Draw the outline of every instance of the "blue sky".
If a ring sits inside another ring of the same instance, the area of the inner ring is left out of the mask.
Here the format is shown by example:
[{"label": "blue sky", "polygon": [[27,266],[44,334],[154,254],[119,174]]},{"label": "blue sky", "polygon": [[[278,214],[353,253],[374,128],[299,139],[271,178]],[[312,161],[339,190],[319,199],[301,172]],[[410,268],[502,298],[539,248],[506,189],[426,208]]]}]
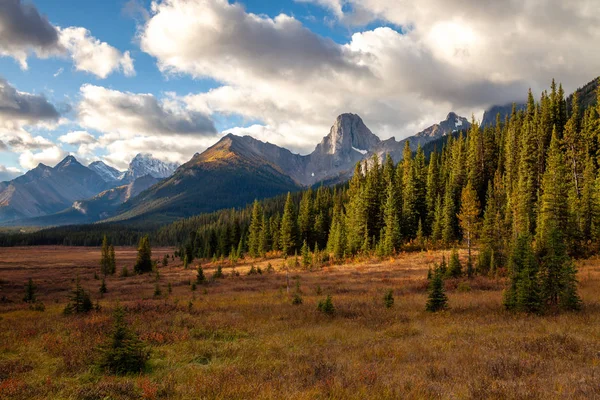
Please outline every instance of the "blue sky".
[{"label": "blue sky", "polygon": [[[600,33],[587,28],[599,22],[600,6],[595,0],[582,0],[576,4],[529,0],[482,4],[475,0],[419,0],[291,0],[271,1],[249,0],[156,0],[153,10],[150,1],[6,0],[0,7],[0,33],[6,25],[0,44],[0,180],[12,178],[42,162],[51,166],[70,153],[85,163],[100,159],[123,170],[137,152],[148,152],[164,160],[182,162],[217,141],[223,133],[247,134],[306,154],[325,136],[338,113],[357,112],[380,138],[405,138],[444,118],[449,111],[479,117],[487,106],[521,100],[529,87],[539,94],[553,77],[563,82],[568,92],[594,78],[600,66],[596,49]],[[2,104],[21,104],[20,109],[2,108]],[[551,44],[545,38],[551,33],[554,39]]]}]

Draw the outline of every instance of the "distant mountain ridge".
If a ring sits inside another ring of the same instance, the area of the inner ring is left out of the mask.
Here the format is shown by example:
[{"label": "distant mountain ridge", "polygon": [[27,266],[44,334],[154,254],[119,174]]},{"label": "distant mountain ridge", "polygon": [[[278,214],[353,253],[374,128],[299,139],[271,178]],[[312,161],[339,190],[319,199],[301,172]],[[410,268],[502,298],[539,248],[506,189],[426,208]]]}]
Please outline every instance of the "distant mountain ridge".
[{"label": "distant mountain ridge", "polygon": [[[470,123],[464,118],[450,112],[446,119],[407,139],[397,141],[393,138],[382,140],[369,129],[358,115],[347,113],[337,117],[328,133],[309,155],[294,154],[287,149],[246,136],[225,135],[215,144],[183,165],[162,162],[147,154],[139,154],[131,162],[127,171],[121,172],[99,160],[85,167],[70,155],[54,168],[42,166],[25,174],[36,179],[44,189],[29,195],[27,201],[20,202],[27,208],[38,199],[44,203],[45,194],[64,184],[56,171],[77,170],[80,175],[78,182],[65,191],[68,195],[55,202],[51,207],[41,207],[33,212],[15,210],[8,199],[4,208],[0,202],[0,223],[47,226],[102,221],[121,221],[151,217],[162,218],[166,221],[223,208],[243,206],[257,198],[269,197],[323,182],[330,184],[343,182],[350,177],[357,162],[370,158],[375,154],[381,157],[389,153],[395,161],[400,161],[405,144],[410,141],[411,150],[456,131],[469,128]],[[14,184],[16,180],[0,186],[0,199],[10,197],[11,192],[21,193],[25,190]]]},{"label": "distant mountain ridge", "polygon": [[[138,155],[131,163],[128,171],[122,172],[100,161],[93,162],[86,168],[74,156],[70,155],[53,167],[40,164],[25,174],[10,181],[0,183],[0,224],[9,225],[19,224],[28,225],[53,225],[57,223],[77,223],[81,220],[87,222],[91,220],[95,221],[107,217],[123,203],[159,181],[160,179],[173,172],[177,165],[160,161],[148,155]],[[51,216],[58,213],[62,215],[57,219]],[[91,210],[91,215],[87,212]]]}]

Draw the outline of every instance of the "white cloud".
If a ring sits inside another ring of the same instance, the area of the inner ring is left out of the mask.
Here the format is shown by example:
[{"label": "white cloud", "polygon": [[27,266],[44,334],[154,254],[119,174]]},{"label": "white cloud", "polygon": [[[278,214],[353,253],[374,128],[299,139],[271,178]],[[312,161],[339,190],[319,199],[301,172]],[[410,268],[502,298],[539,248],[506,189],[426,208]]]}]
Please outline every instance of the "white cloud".
[{"label": "white cloud", "polygon": [[76,69],[80,71],[91,73],[103,79],[115,71],[121,71],[127,76],[134,76],[135,72],[133,61],[129,52],[122,53],[118,50],[107,43],[99,40],[92,36],[89,30],[79,27],[68,27],[70,28],[60,29],[60,42],[69,52],[73,60]]},{"label": "white cloud", "polygon": [[0,182],[12,180],[23,173],[18,168],[12,167],[8,167],[0,164]]},{"label": "white cloud", "polygon": [[505,2],[465,0],[436,1],[356,0],[313,0],[329,9],[342,23],[351,24],[383,20],[397,28],[382,27],[355,33],[346,44],[337,44],[308,30],[295,18],[282,14],[272,18],[246,12],[242,5],[224,0],[164,0],[153,2],[150,18],[139,31],[141,49],[155,57],[159,67],[166,74],[187,74],[196,78],[211,77],[224,85],[208,92],[186,96],[185,100],[193,110],[218,115],[240,115],[246,119],[249,128],[237,128],[235,132],[249,132],[276,143],[303,152],[310,151],[327,131],[337,115],[343,112],[357,112],[379,137],[406,137],[444,118],[451,109],[467,117],[490,105],[522,100],[530,86],[537,92],[548,85],[552,77],[562,80],[569,91],[592,79],[600,68],[600,53],[596,51],[600,36],[600,3],[592,0],[577,2],[514,0]]},{"label": "white cloud", "polygon": [[68,154],[58,146],[52,146],[41,151],[34,153],[32,151],[28,150],[22,153],[19,157],[19,162],[22,167],[26,169],[31,169],[36,167],[40,163],[50,166],[54,166],[64,158]]},{"label": "white cloud", "polygon": [[62,67],[58,69],[55,74],[52,75],[55,77],[55,78],[59,76],[64,72],[64,67],[63,69]]},{"label": "white cloud", "polygon": [[94,143],[97,141],[95,137],[88,132],[84,131],[72,131],[59,137],[58,140],[64,143],[71,144],[71,145],[90,144]]},{"label": "white cloud", "polygon": [[21,2],[21,0],[2,0],[0,3],[0,56],[8,56],[17,60],[23,69],[27,69],[27,58],[30,53],[35,53],[38,57],[45,58],[49,56],[62,53],[64,50],[58,41],[58,34],[56,29],[48,20],[45,16],[41,15],[33,5]]},{"label": "white cloud", "polygon": [[[203,112],[191,108],[171,94],[160,100],[151,94],[138,94],[113,90],[98,86],[85,85],[80,88],[82,99],[77,109],[78,121],[82,127],[104,133],[93,146],[105,147],[108,154],[105,158],[120,168],[124,168],[137,153],[151,153],[156,157],[166,161],[186,162],[196,152],[201,151],[213,143],[217,137],[217,132],[211,119]],[[86,151],[85,147],[79,151]]]}]

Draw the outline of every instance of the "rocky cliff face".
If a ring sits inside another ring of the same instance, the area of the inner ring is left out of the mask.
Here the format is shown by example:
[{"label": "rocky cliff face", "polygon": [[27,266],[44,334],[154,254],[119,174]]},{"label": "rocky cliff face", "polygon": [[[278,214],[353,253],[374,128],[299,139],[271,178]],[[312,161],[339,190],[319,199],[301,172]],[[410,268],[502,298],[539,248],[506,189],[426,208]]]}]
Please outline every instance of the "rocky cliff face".
[{"label": "rocky cliff face", "polygon": [[128,171],[126,171],[121,180],[124,182],[132,182],[141,177],[148,175],[160,179],[166,178],[172,175],[179,166],[177,163],[167,163],[155,158],[150,154],[138,154],[130,163]]}]

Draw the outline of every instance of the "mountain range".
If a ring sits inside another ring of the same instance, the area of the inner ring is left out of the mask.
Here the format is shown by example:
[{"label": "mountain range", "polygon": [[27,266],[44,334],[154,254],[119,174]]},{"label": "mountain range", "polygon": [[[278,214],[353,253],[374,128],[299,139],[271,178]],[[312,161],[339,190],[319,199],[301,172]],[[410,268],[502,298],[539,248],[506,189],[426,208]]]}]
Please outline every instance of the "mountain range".
[{"label": "mountain range", "polygon": [[375,154],[381,157],[389,153],[395,161],[401,160],[403,148],[409,140],[411,150],[456,131],[469,129],[470,123],[464,118],[450,112],[446,119],[407,139],[397,141],[393,138],[382,140],[369,129],[357,114],[343,114],[337,117],[329,132],[309,155],[299,155],[281,147],[246,136],[225,135],[214,145],[181,166],[162,162],[147,154],[139,154],[131,161],[128,171],[121,172],[99,160],[85,167],[71,155],[53,168],[41,164],[20,178],[0,184],[0,224],[10,225],[46,226],[90,223],[100,221],[127,221],[151,219],[155,222],[167,221],[217,209],[242,206],[258,198],[265,198],[324,182],[331,184],[345,182],[351,175],[356,163]]},{"label": "mountain range", "polygon": [[[69,155],[54,167],[50,167],[41,163],[35,168],[9,182],[0,182],[0,225],[37,225],[42,226],[60,224],[62,219],[66,223],[90,222],[105,218],[107,212],[141,192],[165,177],[172,174],[178,165],[164,163],[147,155],[139,155],[134,158],[127,171],[121,172],[101,161],[94,162],[87,167],[78,162],[74,156]],[[63,214],[70,210],[77,210],[78,218],[65,219]],[[101,209],[96,215],[87,211]],[[58,213],[62,217],[57,219],[50,216]]]}]

